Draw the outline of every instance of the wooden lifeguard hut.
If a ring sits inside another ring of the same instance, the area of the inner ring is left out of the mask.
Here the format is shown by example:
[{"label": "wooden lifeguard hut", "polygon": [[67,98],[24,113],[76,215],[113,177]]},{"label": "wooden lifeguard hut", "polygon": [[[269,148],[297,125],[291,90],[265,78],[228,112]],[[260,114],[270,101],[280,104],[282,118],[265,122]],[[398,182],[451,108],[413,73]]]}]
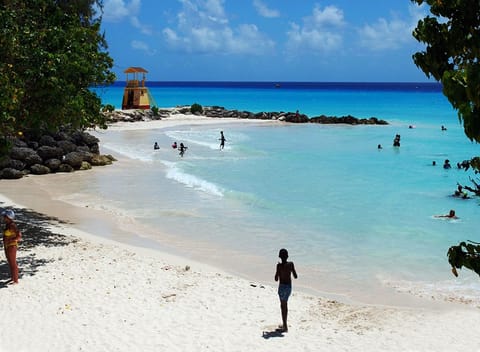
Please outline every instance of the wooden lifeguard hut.
[{"label": "wooden lifeguard hut", "polygon": [[[146,74],[148,71],[141,67],[128,67],[124,72],[126,75],[126,84],[123,97],[122,104],[122,109],[150,109],[153,103],[153,99],[147,87],[145,86]],[[142,75],[142,80],[139,79],[140,74]]]}]

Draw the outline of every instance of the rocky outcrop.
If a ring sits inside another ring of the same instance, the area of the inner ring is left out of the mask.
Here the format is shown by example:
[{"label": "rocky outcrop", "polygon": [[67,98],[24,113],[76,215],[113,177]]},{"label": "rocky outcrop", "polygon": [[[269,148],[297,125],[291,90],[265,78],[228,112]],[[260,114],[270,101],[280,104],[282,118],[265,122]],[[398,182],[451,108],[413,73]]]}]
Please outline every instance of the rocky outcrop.
[{"label": "rocky outcrop", "polygon": [[152,110],[143,110],[139,109],[137,110],[115,110],[110,112],[106,111],[100,112],[104,115],[108,122],[117,122],[121,121],[126,122],[134,122],[148,120],[159,120],[163,117],[168,117],[164,110],[159,110],[158,114],[154,114]]},{"label": "rocky outcrop", "polygon": [[328,124],[341,124],[360,125],[358,124],[365,125],[387,125],[388,122],[379,119],[375,117],[371,117],[367,119],[365,118],[360,119],[352,116],[351,115],[339,117],[323,115],[311,118],[309,122],[313,123]]},{"label": "rocky outcrop", "polygon": [[[264,112],[254,113],[249,111],[229,110],[219,106],[212,106],[208,107],[203,107],[203,111],[194,115],[215,118],[231,118],[246,119],[269,120],[275,120],[293,123],[307,123],[330,124],[371,125],[386,125],[389,123],[376,117],[364,118],[358,118],[350,115],[338,117],[336,116],[327,116],[323,115],[311,117],[297,112]],[[127,122],[154,120],[158,120],[179,114],[191,114],[190,106],[181,106],[169,109],[159,109],[155,114],[150,110],[116,110],[112,112],[103,112],[110,123],[122,121]]]},{"label": "rocky outcrop", "polygon": [[75,131],[71,133],[63,131],[55,134],[45,134],[39,137],[33,136],[26,133],[21,137],[10,140],[13,146],[8,155],[0,158],[0,179],[17,179],[29,174],[41,175],[50,173],[61,172],[71,172],[77,170],[87,170],[94,166],[101,166],[111,164],[115,159],[109,155],[100,155],[99,150],[98,139],[86,132],[80,131]]}]

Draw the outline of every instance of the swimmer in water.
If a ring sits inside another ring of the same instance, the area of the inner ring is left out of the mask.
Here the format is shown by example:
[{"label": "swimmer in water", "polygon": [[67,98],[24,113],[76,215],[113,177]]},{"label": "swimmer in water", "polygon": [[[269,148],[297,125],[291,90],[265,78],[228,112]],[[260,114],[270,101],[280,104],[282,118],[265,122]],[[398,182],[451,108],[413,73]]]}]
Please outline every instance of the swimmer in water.
[{"label": "swimmer in water", "polygon": [[453,210],[450,210],[449,214],[443,215],[435,215],[436,218],[443,218],[458,219],[458,217],[456,215],[455,210],[451,209]]}]

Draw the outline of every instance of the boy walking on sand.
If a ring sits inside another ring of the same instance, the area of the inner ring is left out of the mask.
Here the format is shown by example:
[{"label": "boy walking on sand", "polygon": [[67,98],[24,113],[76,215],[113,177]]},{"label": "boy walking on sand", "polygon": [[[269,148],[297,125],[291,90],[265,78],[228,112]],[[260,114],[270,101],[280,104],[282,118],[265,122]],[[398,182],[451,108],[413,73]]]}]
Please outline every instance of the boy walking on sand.
[{"label": "boy walking on sand", "polygon": [[281,307],[281,312],[282,316],[283,326],[282,330],[287,333],[288,329],[287,321],[288,309],[287,302],[292,290],[291,277],[292,273],[295,280],[298,277],[293,262],[288,262],[288,251],[285,249],[281,249],[279,252],[279,257],[282,262],[277,264],[275,276],[275,281],[279,281],[278,294],[280,299]]}]

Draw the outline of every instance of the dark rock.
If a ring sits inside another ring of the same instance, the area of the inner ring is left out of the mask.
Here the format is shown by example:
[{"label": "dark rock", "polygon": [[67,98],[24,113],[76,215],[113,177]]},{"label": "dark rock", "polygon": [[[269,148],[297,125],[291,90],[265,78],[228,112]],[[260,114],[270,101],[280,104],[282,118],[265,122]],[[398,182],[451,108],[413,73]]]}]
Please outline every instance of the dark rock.
[{"label": "dark rock", "polygon": [[303,123],[310,122],[309,118],[304,114],[290,113],[289,113],[285,115],[285,120],[286,122],[297,123]]},{"label": "dark rock", "polygon": [[85,153],[90,152],[90,148],[88,146],[84,145],[80,146],[77,146],[76,151],[79,152]]},{"label": "dark rock", "polygon": [[1,178],[6,179],[19,179],[23,177],[24,175],[25,174],[21,171],[11,168],[4,168],[1,172],[0,174]]},{"label": "dark rock", "polygon": [[67,154],[66,154],[63,159],[63,163],[71,166],[76,169],[80,168],[82,161],[83,161],[84,153],[80,152],[72,152]]},{"label": "dark rock", "polygon": [[11,168],[20,171],[24,170],[27,164],[21,161],[16,159],[12,159],[10,162],[9,168]]},{"label": "dark rock", "polygon": [[82,156],[82,160],[87,162],[90,163],[92,159],[94,154],[93,154],[88,151],[77,151],[78,154],[79,152]]},{"label": "dark rock", "polygon": [[61,131],[59,132],[54,134],[53,136],[56,141],[67,141],[72,142],[72,140],[71,136],[67,133],[63,131]]},{"label": "dark rock", "polygon": [[84,160],[81,164],[81,165],[79,169],[80,170],[88,170],[92,168],[92,165],[89,163],[85,161]]},{"label": "dark rock", "polygon": [[[360,124],[370,124],[387,125],[389,122],[372,117],[367,119],[363,118],[357,118],[350,115],[338,117],[334,116],[328,116],[322,115],[310,118],[307,115],[296,112],[259,112],[255,113],[247,111],[229,110],[219,106],[212,106],[210,107],[203,107],[203,116],[215,118],[235,118],[246,119],[275,120],[284,121],[292,123],[300,123],[343,124],[359,125]],[[141,120],[145,121],[152,118],[152,114],[150,110],[141,110],[129,111],[117,110],[106,115],[109,122],[126,121],[132,122]],[[190,106],[178,106],[173,109],[165,109],[159,110],[159,114],[165,117],[177,114],[191,114]],[[93,153],[98,153],[98,150],[90,148]]]},{"label": "dark rock", "polygon": [[94,155],[91,161],[91,165],[94,166],[103,166],[112,164],[111,155],[110,157],[105,155]]},{"label": "dark rock", "polygon": [[350,115],[338,117],[334,116],[330,116],[320,115],[321,116],[312,117],[310,120],[311,123],[332,124],[348,124],[352,125],[367,124],[375,124],[384,125],[388,124],[386,121],[378,119],[374,117],[367,119],[361,119],[354,117]]},{"label": "dark rock", "polygon": [[42,175],[50,173],[51,171],[48,167],[40,164],[35,164],[30,167],[30,169],[31,173],[37,175]]},{"label": "dark rock", "polygon": [[81,131],[76,131],[72,133],[71,137],[73,142],[77,145],[86,145],[88,146],[95,143],[98,143],[99,140],[95,137],[85,132]]},{"label": "dark rock", "polygon": [[83,131],[82,136],[83,142],[88,146],[90,147],[91,146],[99,143],[99,139],[96,137],[88,133],[84,132]]},{"label": "dark rock", "polygon": [[8,156],[7,156],[0,158],[0,169],[2,169],[10,166],[11,160],[12,159]]},{"label": "dark rock", "polygon": [[13,145],[17,147],[29,147],[27,143],[24,141],[18,138],[14,138],[13,141]]},{"label": "dark rock", "polygon": [[[103,156],[99,155],[99,142],[98,138],[83,131],[74,132],[70,134],[66,129],[58,133],[41,135],[37,131],[25,132],[22,138],[12,138],[8,141],[14,146],[9,154],[0,160],[0,178],[8,178],[13,179],[20,178],[30,173],[37,175],[55,172],[71,172],[76,169],[87,170],[91,168],[93,163],[100,165],[107,165],[112,163],[116,159],[111,156]],[[135,111],[131,113],[139,119],[143,118],[141,113]]]},{"label": "dark rock", "polygon": [[380,125],[388,125],[388,122],[384,120],[376,118],[377,117],[371,117],[369,120],[371,124]]},{"label": "dark rock", "polygon": [[52,158],[54,159],[49,159],[44,162],[44,165],[48,167],[51,171],[55,171],[58,170],[61,163],[62,162],[58,159]]},{"label": "dark rock", "polygon": [[24,161],[32,154],[36,154],[36,152],[32,149],[24,147],[13,147],[10,152],[10,157],[13,159]]},{"label": "dark rock", "polygon": [[107,154],[103,156],[105,157],[111,161],[113,162],[118,160],[112,156],[113,155]]},{"label": "dark rock", "polygon": [[38,141],[41,146],[48,146],[53,147],[57,146],[57,143],[53,137],[48,135],[44,135],[40,137],[39,141]]},{"label": "dark rock", "polygon": [[51,158],[56,158],[60,159],[61,158],[63,154],[63,150],[61,148],[57,147],[45,146],[40,146],[36,151],[39,156],[44,160],[53,159]]},{"label": "dark rock", "polygon": [[187,114],[191,113],[190,106],[183,106],[185,107],[180,107],[178,108],[178,112],[181,114]]},{"label": "dark rock", "polygon": [[61,140],[57,142],[58,147],[62,149],[64,155],[65,154],[75,151],[77,149],[77,145],[72,142],[68,140]]},{"label": "dark rock", "polygon": [[35,150],[39,148],[39,146],[40,146],[38,142],[34,141],[29,141],[27,144],[28,147]]},{"label": "dark rock", "polygon": [[26,165],[28,166],[36,164],[40,164],[44,161],[43,160],[37,153],[32,153],[27,156],[25,160]]},{"label": "dark rock", "polygon": [[94,154],[98,154],[100,153],[100,149],[98,143],[95,144],[90,146],[90,152]]},{"label": "dark rock", "polygon": [[73,172],[74,170],[75,169],[71,166],[67,164],[61,164],[58,169],[58,172]]}]

